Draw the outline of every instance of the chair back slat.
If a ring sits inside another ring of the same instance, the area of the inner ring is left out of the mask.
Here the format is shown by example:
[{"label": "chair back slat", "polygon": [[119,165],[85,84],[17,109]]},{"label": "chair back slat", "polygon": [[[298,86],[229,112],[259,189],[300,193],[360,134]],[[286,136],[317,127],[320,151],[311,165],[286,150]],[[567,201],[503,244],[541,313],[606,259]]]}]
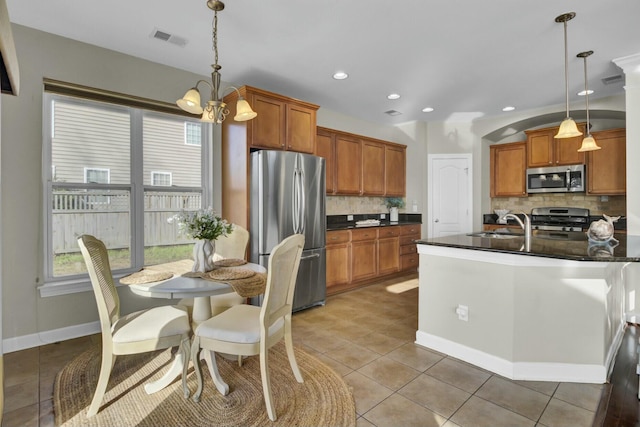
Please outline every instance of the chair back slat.
[{"label": "chair back slat", "polygon": [[87,267],[96,299],[102,324],[103,323],[113,324],[120,316],[120,303],[116,288],[113,279],[106,247],[102,241],[90,235],[83,235],[78,238],[78,242]]},{"label": "chair back slat", "polygon": [[216,240],[215,249],[214,260],[227,258],[236,259],[245,259],[246,251],[250,236],[249,232],[244,228],[236,224],[233,224],[233,231],[227,236],[220,237]]},{"label": "chair back slat", "polygon": [[261,310],[261,320],[266,330],[281,317],[286,314],[291,314],[295,285],[303,247],[304,247],[304,235],[300,234],[295,234],[285,239],[273,249],[269,259],[267,277],[267,282]]}]

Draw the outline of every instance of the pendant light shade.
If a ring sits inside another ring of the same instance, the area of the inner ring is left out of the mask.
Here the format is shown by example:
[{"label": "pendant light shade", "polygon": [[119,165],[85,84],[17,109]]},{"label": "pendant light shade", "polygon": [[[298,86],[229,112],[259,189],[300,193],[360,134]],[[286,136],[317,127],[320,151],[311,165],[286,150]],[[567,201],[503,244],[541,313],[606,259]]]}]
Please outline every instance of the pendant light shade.
[{"label": "pendant light shade", "polygon": [[585,95],[586,105],[586,126],[587,136],[583,140],[581,146],[578,150],[579,152],[592,151],[602,149],[597,144],[595,140],[590,133],[589,110],[589,95],[587,73],[587,57],[594,53],[591,51],[586,51],[578,54],[576,57],[583,58],[584,62]]},{"label": "pendant light shade", "polygon": [[567,35],[567,22],[575,17],[575,12],[570,12],[561,15],[555,18],[555,22],[562,22],[564,25],[564,46],[565,50],[564,54],[565,60],[565,88],[566,110],[566,118],[561,124],[558,132],[555,136],[555,138],[569,138],[582,135],[582,132],[579,131],[575,122],[569,115],[569,98],[568,75],[568,58]]},{"label": "pendant light shade", "polygon": [[238,99],[236,107],[236,114],[234,117],[234,121],[247,121],[252,119],[256,117],[257,113],[252,110],[248,102],[241,96]]}]

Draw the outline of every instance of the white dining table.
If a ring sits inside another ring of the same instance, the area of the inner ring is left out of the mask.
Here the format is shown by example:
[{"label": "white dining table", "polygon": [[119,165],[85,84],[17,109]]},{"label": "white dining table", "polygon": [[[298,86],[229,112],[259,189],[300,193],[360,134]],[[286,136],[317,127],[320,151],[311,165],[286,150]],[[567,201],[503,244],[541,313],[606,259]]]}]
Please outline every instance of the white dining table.
[{"label": "white dining table", "polygon": [[[134,294],[146,297],[169,299],[194,298],[191,326],[194,332],[198,325],[212,317],[210,296],[233,292],[233,288],[229,284],[196,277],[188,277],[178,275],[166,280],[149,283],[127,285]],[[162,390],[182,374],[183,362],[182,353],[178,351],[171,366],[159,380],[145,384],[145,391],[149,394]],[[203,350],[200,357],[205,360],[216,388],[225,396],[228,392],[228,386],[222,379],[217,370],[217,366],[212,359],[215,355],[210,351]],[[236,267],[224,267],[233,269],[238,268],[250,269],[258,273],[266,273],[266,269],[261,264],[247,263]]]}]

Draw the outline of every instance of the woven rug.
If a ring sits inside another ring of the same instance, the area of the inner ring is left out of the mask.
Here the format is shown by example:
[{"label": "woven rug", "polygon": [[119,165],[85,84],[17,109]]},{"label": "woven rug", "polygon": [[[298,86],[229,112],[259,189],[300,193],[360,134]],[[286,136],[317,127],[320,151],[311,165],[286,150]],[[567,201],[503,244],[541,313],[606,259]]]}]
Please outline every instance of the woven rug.
[{"label": "woven rug", "polygon": [[[171,362],[171,351],[167,350],[138,355],[121,356],[117,358],[101,408],[96,416],[87,420],[86,415],[98,379],[101,358],[99,347],[94,347],[79,355],[58,373],[54,388],[55,426],[247,426],[356,426],[356,421],[354,400],[349,388],[341,377],[329,367],[299,348],[295,349],[296,358],[304,380],[302,384],[297,383],[289,366],[284,345],[282,341],[270,349],[269,361],[272,395],[278,419],[272,423],[268,418],[263,398],[258,356],[248,357],[240,368],[236,362],[217,357],[220,374],[230,387],[230,394],[224,397],[218,393],[212,382],[207,369],[203,363],[204,389],[199,404],[183,397],[180,378],[156,394],[147,395],[143,387],[148,381],[159,378]],[[193,394],[197,385],[192,367],[189,372],[188,385]]]}]

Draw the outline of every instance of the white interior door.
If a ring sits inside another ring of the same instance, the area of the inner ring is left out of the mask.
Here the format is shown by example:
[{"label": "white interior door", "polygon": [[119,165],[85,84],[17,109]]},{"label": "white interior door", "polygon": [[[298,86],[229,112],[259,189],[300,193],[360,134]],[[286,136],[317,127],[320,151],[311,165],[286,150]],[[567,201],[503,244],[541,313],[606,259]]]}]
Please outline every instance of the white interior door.
[{"label": "white interior door", "polygon": [[472,231],[472,179],[471,154],[439,154],[437,155],[429,155],[429,195],[428,199],[429,225],[428,229],[429,237],[439,237],[449,235],[468,233]]}]

